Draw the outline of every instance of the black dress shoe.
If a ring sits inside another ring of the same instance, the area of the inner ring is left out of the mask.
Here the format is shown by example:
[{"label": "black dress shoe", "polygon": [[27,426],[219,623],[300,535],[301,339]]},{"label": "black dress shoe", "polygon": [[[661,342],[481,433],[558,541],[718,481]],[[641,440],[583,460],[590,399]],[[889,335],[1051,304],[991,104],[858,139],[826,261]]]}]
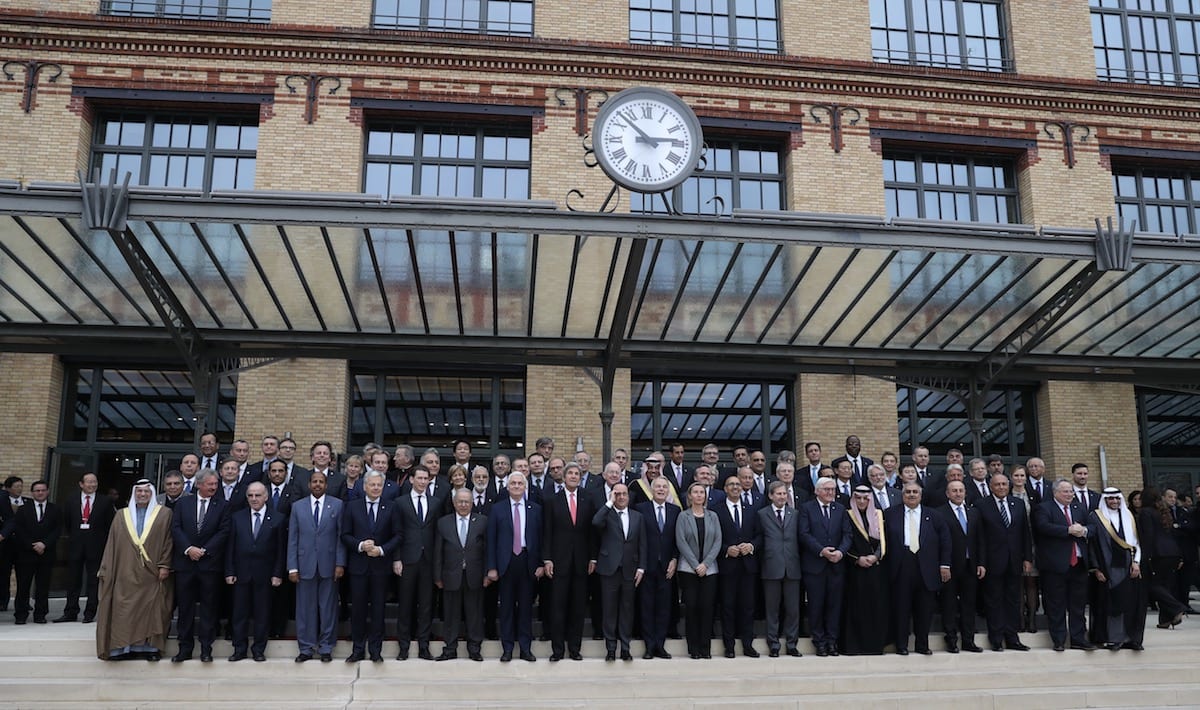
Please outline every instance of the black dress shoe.
[{"label": "black dress shoe", "polygon": [[709,660],[712,658],[711,653],[702,653],[701,655],[700,653],[700,658],[705,660]]},{"label": "black dress shoe", "polygon": [[907,648],[897,648],[896,653],[896,654],[901,656],[905,656],[909,655],[909,652]]},{"label": "black dress shoe", "polygon": [[689,653],[689,658],[693,660],[698,660],[701,658],[699,654],[693,653]]},{"label": "black dress shoe", "polygon": [[992,644],[990,649],[994,652],[1004,652],[1004,647],[1000,644]]},{"label": "black dress shoe", "polygon": [[1075,650],[1092,651],[1096,650],[1097,647],[1089,642],[1072,642],[1071,647]]},{"label": "black dress shoe", "polygon": [[607,662],[615,662],[616,658],[616,654],[615,651],[609,651],[606,653],[605,660]]},{"label": "black dress shoe", "polygon": [[770,649],[768,652],[768,657],[773,658],[778,658],[780,654],[779,649]]},{"label": "black dress shoe", "polygon": [[89,616],[85,615],[82,620],[82,623],[87,624],[96,622],[95,621],[95,617],[93,616]]},{"label": "black dress shoe", "polygon": [[326,663],[333,661],[331,653],[323,653],[319,655],[321,662]]},{"label": "black dress shoe", "polygon": [[1143,645],[1139,643],[1131,642],[1126,642],[1120,647],[1128,650],[1139,651],[1143,651],[1144,649]]},{"label": "black dress shoe", "polygon": [[556,662],[561,661],[564,657],[562,653],[551,653],[553,654],[549,657],[549,661],[553,663]]},{"label": "black dress shoe", "polygon": [[192,654],[180,652],[171,658],[171,663],[181,663],[188,660],[192,660]]},{"label": "black dress shoe", "polygon": [[643,653],[642,660],[651,660],[655,657],[653,652],[648,650]]},{"label": "black dress shoe", "polygon": [[213,662],[213,657],[211,651],[207,652],[202,652],[200,656],[200,661],[203,663],[209,663]]},{"label": "black dress shoe", "polygon": [[433,660],[433,656],[428,648],[424,648],[419,650],[418,657],[423,660]]},{"label": "black dress shoe", "polygon": [[662,659],[670,659],[672,658],[671,654],[661,648],[652,654],[654,657]]},{"label": "black dress shoe", "polygon": [[835,644],[831,644],[827,649],[830,656],[834,657],[839,656],[839,650]]},{"label": "black dress shoe", "polygon": [[569,652],[569,658],[574,661],[582,661],[583,657],[581,653],[577,651]]},{"label": "black dress shoe", "polygon": [[965,651],[973,653],[982,653],[983,649],[977,645],[973,643],[968,643],[964,642],[960,648]]},{"label": "black dress shoe", "polygon": [[948,642],[946,646],[946,652],[953,654],[959,654],[959,649],[957,644],[953,642]]},{"label": "black dress shoe", "polygon": [[794,647],[787,649],[787,655],[793,657],[802,657],[803,654],[798,649]]},{"label": "black dress shoe", "polygon": [[484,660],[480,652],[470,652],[469,655],[470,660],[480,662]]},{"label": "black dress shoe", "polygon": [[816,648],[816,655],[819,657],[827,657],[829,654],[827,649],[821,645]]},{"label": "black dress shoe", "polygon": [[65,614],[53,620],[53,623],[75,622],[77,620],[76,616],[72,615],[67,615]]},{"label": "black dress shoe", "polygon": [[298,655],[294,659],[296,663],[303,663],[312,660],[313,656],[307,653],[302,653]]},{"label": "black dress shoe", "polygon": [[1008,649],[1012,650],[1021,651],[1029,651],[1030,647],[1018,641],[1014,642],[1010,642],[1006,644]]},{"label": "black dress shoe", "polygon": [[34,624],[46,624],[48,620],[44,617],[39,617],[35,616],[33,620]]},{"label": "black dress shoe", "polygon": [[361,662],[365,657],[363,653],[359,652],[354,652],[345,659],[345,663],[354,663]]},{"label": "black dress shoe", "polygon": [[370,654],[369,658],[371,662],[376,663],[382,663],[384,660],[381,654],[377,652]]},{"label": "black dress shoe", "polygon": [[622,661],[630,661],[634,660],[632,655],[630,651],[626,650],[622,650],[620,653],[620,657]]},{"label": "black dress shoe", "polygon": [[254,652],[252,657],[255,662],[265,662],[266,660],[265,654],[261,652]]},{"label": "black dress shoe", "polygon": [[932,650],[927,647],[922,648],[915,648],[915,652],[921,655],[932,655]]},{"label": "black dress shoe", "polygon": [[1053,643],[1053,650],[1057,652],[1061,652],[1065,651],[1065,646],[1061,643]]},{"label": "black dress shoe", "polygon": [[529,650],[523,650],[520,654],[520,659],[529,662],[536,662],[536,656]]},{"label": "black dress shoe", "polygon": [[237,662],[243,660],[247,658],[247,654],[244,652],[236,652],[228,657],[228,662]]},{"label": "black dress shoe", "polygon": [[507,650],[502,652],[502,654],[499,660],[504,663],[510,662],[512,659],[512,650]]},{"label": "black dress shoe", "polygon": [[156,651],[145,654],[145,659],[150,662],[157,662],[161,661],[162,655]]},{"label": "black dress shoe", "polygon": [[457,659],[457,652],[448,652],[444,651],[438,656],[433,660],[440,661],[444,661],[453,660]]},{"label": "black dress shoe", "polygon": [[755,649],[751,646],[745,648],[743,653],[746,657],[755,658],[760,657],[760,653]]},{"label": "black dress shoe", "polygon": [[724,653],[725,658],[726,658],[730,659],[735,658],[736,653],[732,650],[726,650]]},{"label": "black dress shoe", "polygon": [[14,624],[19,625],[24,625],[27,623],[26,619],[20,618],[14,620]]}]

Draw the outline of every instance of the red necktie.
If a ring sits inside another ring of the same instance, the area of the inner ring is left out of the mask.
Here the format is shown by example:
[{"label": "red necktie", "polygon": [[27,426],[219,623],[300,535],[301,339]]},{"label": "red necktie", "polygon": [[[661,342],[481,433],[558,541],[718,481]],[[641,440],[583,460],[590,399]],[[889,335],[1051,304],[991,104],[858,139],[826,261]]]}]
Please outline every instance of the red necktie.
[{"label": "red necktie", "polygon": [[84,505],[82,511],[82,519],[85,523],[89,521],[91,510],[90,495],[86,495]]},{"label": "red necktie", "polygon": [[[1072,541],[1071,547],[1070,566],[1073,567],[1077,565],[1078,561],[1078,556],[1076,544]],[[1064,512],[1068,525],[1069,526],[1073,524],[1069,510],[1069,506],[1064,506]]]}]

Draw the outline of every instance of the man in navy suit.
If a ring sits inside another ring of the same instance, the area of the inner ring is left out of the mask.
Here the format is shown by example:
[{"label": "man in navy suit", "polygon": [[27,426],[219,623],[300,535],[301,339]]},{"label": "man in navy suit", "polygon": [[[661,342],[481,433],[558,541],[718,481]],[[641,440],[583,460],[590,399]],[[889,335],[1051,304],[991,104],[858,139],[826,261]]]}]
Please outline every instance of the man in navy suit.
[{"label": "man in navy suit", "polygon": [[[977,501],[973,507],[979,511],[982,531],[980,556],[987,573],[983,579],[983,589],[989,641],[993,651],[1001,651],[1006,647],[1012,650],[1028,651],[1030,647],[1020,642],[1016,631],[1021,610],[1020,589],[1023,572],[1032,571],[1032,543],[1030,526],[1023,503],[1010,497],[1008,477],[1000,473],[989,482],[991,495]],[[968,494],[968,503],[971,483],[964,480]]]},{"label": "man in navy suit", "polygon": [[1045,501],[1033,510],[1033,528],[1036,535],[1037,558],[1043,589],[1042,597],[1054,650],[1063,652],[1068,633],[1072,648],[1091,651],[1096,647],[1086,639],[1084,608],[1087,601],[1088,570],[1087,557],[1088,511],[1078,499],[1070,481],[1061,478],[1053,484],[1053,499]]},{"label": "man in navy suit", "polygon": [[11,537],[16,551],[17,591],[14,604],[15,624],[25,624],[28,613],[31,588],[35,589],[33,614],[35,623],[46,623],[48,610],[48,596],[51,573],[54,565],[57,543],[62,527],[62,518],[59,508],[48,500],[49,488],[46,481],[37,481],[31,485],[32,501],[28,504],[19,506],[0,534],[0,539]]},{"label": "man in navy suit", "polygon": [[308,485],[310,496],[295,501],[291,509],[288,527],[287,566],[289,579],[296,587],[296,628],[299,653],[295,659],[297,663],[309,661],[319,652],[322,662],[331,662],[338,618],[337,586],[345,567],[345,549],[341,540],[341,523],[342,501],[326,494],[326,478],[321,472],[312,472]]},{"label": "man in navy suit", "polygon": [[936,510],[942,514],[950,533],[951,545],[951,578],[942,589],[941,598],[942,621],[947,651],[956,654],[959,649],[959,638],[961,634],[962,650],[981,653],[981,648],[974,643],[974,635],[976,630],[977,596],[979,580],[987,574],[981,555],[981,535],[980,510],[966,506],[966,489],[961,479],[946,483],[947,504]]},{"label": "man in navy suit", "polygon": [[758,530],[757,510],[746,504],[739,476],[731,476],[724,481],[725,500],[710,506],[720,522],[722,535],[722,551],[718,556],[718,578],[721,603],[721,625],[726,659],[735,657],[735,640],[740,638],[745,656],[758,658],[759,654],[753,647],[753,618],[759,569],[754,545]]},{"label": "man in navy suit", "polygon": [[266,487],[260,482],[252,482],[246,488],[247,508],[230,514],[229,533],[224,564],[226,584],[233,586],[232,617],[232,631],[233,653],[228,660],[234,662],[246,659],[249,637],[249,619],[253,616],[254,642],[250,649],[255,661],[264,662],[269,628],[271,588],[280,586],[285,575],[286,531],[283,516],[268,511]]},{"label": "man in navy suit", "polygon": [[910,626],[913,633],[915,651],[926,656],[932,653],[928,642],[936,594],[950,577],[951,539],[943,516],[921,505],[922,487],[914,481],[904,484],[902,505],[884,511],[884,524],[889,553],[886,557],[894,602],[896,631],[896,647],[898,655],[907,655]]},{"label": "man in navy suit", "polygon": [[840,462],[847,461],[851,466],[851,474],[850,478],[853,487],[866,483],[867,469],[876,462],[868,457],[861,455],[862,444],[860,438],[855,435],[849,435],[845,442],[845,454],[834,459],[831,463],[832,468],[837,471]]},{"label": "man in navy suit", "polygon": [[74,621],[80,612],[79,601],[82,582],[86,580],[87,603],[83,613],[83,623],[92,622],[95,618],[98,601],[98,571],[115,511],[111,500],[106,496],[97,495],[98,479],[94,473],[89,472],[81,476],[79,483],[80,493],[69,497],[62,505],[65,517],[66,531],[69,538],[68,553],[67,602],[62,615],[54,623]]},{"label": "man in navy suit", "polygon": [[410,489],[395,499],[396,513],[401,531],[401,539],[396,556],[403,564],[399,587],[399,613],[397,621],[397,634],[399,642],[398,660],[407,660],[412,637],[416,636],[419,657],[425,660],[433,660],[429,646],[431,635],[433,595],[433,548],[437,520],[441,517],[445,502],[441,495],[430,495],[428,490],[431,477],[429,469],[423,463],[414,469],[409,478]]},{"label": "man in navy suit", "polygon": [[548,495],[543,510],[543,545],[545,574],[550,583],[550,634],[552,646],[551,662],[560,661],[567,652],[573,660],[582,660],[581,651],[584,611],[587,606],[588,577],[595,570],[597,550],[596,542],[597,536],[591,523],[596,511],[591,498],[581,487],[581,468],[573,462],[565,465],[563,476],[564,489],[555,495]]},{"label": "man in navy suit", "polygon": [[352,652],[345,662],[354,663],[363,660],[368,652],[373,662],[382,662],[382,646],[386,595],[392,576],[401,569],[401,563],[394,562],[401,538],[401,531],[394,501],[383,499],[386,478],[383,472],[372,469],[363,474],[363,496],[343,505],[341,538],[346,550],[347,570],[350,580],[352,641]]},{"label": "man in navy suit", "polygon": [[655,479],[651,486],[652,500],[638,504],[635,509],[642,515],[646,544],[646,557],[643,563],[645,573],[639,588],[642,636],[645,646],[644,659],[671,657],[664,647],[670,625],[672,610],[676,608],[674,579],[677,563],[677,551],[675,539],[675,527],[681,508],[668,500],[673,486],[666,474]]},{"label": "man in navy suit", "polygon": [[618,483],[612,487],[610,500],[596,512],[591,524],[598,530],[599,538],[596,572],[600,578],[603,614],[603,626],[607,652],[606,661],[614,661],[618,644],[622,661],[632,661],[630,646],[632,637],[636,587],[641,583],[645,570],[642,562],[646,557],[646,539],[640,514],[629,507],[629,490],[626,484]]},{"label": "man in navy suit", "polygon": [[241,510],[247,507],[246,488],[252,482],[245,478],[239,479],[239,464],[237,460],[232,458],[227,458],[221,461],[218,469],[219,481],[216,496],[225,502],[230,512]]},{"label": "man in navy suit", "polygon": [[512,658],[514,644],[520,644],[520,658],[530,662],[537,661],[531,650],[532,636],[532,604],[535,581],[543,576],[544,570],[541,543],[542,516],[540,505],[525,500],[526,479],[522,473],[509,474],[507,485],[508,497],[496,501],[488,518],[487,574],[490,581],[499,583],[499,621],[502,650],[501,662],[509,662]]},{"label": "man in navy suit", "polygon": [[197,634],[201,643],[201,662],[211,662],[216,619],[216,607],[225,558],[225,546],[228,534],[228,505],[217,493],[217,477],[214,471],[205,469],[195,476],[193,495],[180,499],[173,510],[172,535],[174,549],[173,570],[175,577],[175,594],[178,611],[178,629],[179,651],[171,660],[177,663],[191,659]]},{"label": "man in navy suit", "polygon": [[815,487],[816,499],[805,503],[798,509],[800,538],[802,545],[801,565],[808,596],[808,621],[817,656],[838,655],[837,643],[844,592],[845,567],[843,559],[850,546],[851,529],[846,507],[836,501],[836,485],[833,479],[822,477]]},{"label": "man in navy suit", "polygon": [[[266,503],[268,512],[279,517],[286,545],[286,531],[290,518],[290,513],[293,503],[306,497],[296,482],[287,480],[288,473],[287,464],[283,460],[275,459],[267,464],[267,469],[262,481],[266,488]],[[293,618],[296,597],[294,584],[285,576],[282,585],[270,588],[270,633],[273,638],[280,638],[286,629],[288,619]]]}]

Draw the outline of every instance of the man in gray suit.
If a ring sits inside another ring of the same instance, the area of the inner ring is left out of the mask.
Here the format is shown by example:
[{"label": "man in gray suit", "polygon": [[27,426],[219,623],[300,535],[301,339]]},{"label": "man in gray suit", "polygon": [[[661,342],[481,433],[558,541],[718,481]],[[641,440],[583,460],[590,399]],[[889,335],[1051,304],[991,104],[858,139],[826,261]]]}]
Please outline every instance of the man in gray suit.
[{"label": "man in gray suit", "polygon": [[873,464],[868,467],[868,481],[871,488],[871,493],[875,500],[875,507],[882,512],[894,506],[902,504],[902,493],[897,489],[887,484],[887,472],[881,465]]},{"label": "man in gray suit", "polygon": [[795,510],[789,506],[788,484],[777,479],[768,485],[768,495],[771,503],[758,510],[758,538],[754,543],[755,550],[759,551],[766,615],[766,637],[770,658],[778,657],[780,652],[780,610],[782,605],[783,613],[782,633],[785,637],[788,655],[799,658],[802,654],[798,649],[801,566],[798,521]]},{"label": "man in gray suit", "polygon": [[341,543],[341,525],[342,501],[326,495],[326,476],[317,470],[310,474],[308,487],[310,495],[292,504],[288,534],[287,559],[288,577],[296,586],[296,625],[299,654],[294,660],[299,663],[311,660],[316,650],[323,662],[330,662],[336,639],[336,627],[338,619],[337,581],[342,577],[345,564],[345,548]]},{"label": "man in gray suit", "polygon": [[633,660],[630,648],[635,600],[635,588],[641,582],[644,572],[644,561],[648,556],[641,514],[629,507],[629,494],[627,485],[619,482],[612,486],[608,502],[596,512],[592,522],[600,534],[599,553],[595,572],[600,576],[601,584],[603,628],[607,650],[606,661],[614,661],[619,640],[621,658],[625,661]]},{"label": "man in gray suit", "polygon": [[433,551],[433,576],[435,586],[443,591],[444,647],[436,661],[457,659],[460,620],[465,617],[468,653],[472,661],[482,661],[481,646],[484,637],[483,604],[483,588],[490,583],[486,577],[485,558],[487,539],[487,516],[472,511],[474,504],[471,488],[462,488],[455,491],[453,502],[455,512],[438,519]]}]

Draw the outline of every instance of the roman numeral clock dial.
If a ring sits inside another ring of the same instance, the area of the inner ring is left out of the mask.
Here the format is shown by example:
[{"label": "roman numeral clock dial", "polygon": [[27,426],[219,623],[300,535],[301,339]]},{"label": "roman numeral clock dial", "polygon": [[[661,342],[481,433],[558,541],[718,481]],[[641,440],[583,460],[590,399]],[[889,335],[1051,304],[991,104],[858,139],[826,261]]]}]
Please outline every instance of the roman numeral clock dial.
[{"label": "roman numeral clock dial", "polygon": [[637,192],[650,193],[666,191],[686,180],[695,169],[703,146],[703,139],[699,122],[692,110],[677,96],[667,91],[649,87],[637,87],[624,90],[609,98],[599,109],[592,131],[593,150],[598,164],[607,175],[621,186]]}]

